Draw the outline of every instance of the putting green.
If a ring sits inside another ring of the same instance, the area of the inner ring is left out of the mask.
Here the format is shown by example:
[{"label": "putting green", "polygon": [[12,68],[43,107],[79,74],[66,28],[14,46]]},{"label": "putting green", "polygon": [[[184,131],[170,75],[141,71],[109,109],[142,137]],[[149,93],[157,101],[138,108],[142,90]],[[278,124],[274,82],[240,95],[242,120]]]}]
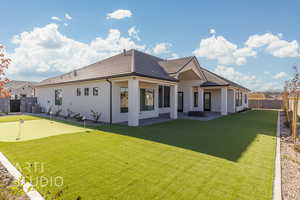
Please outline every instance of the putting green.
[{"label": "putting green", "polygon": [[41,120],[36,120],[24,121],[24,122],[21,126],[21,130],[20,139],[16,140],[19,136],[19,129],[20,123],[18,122],[10,122],[0,123],[0,141],[7,142],[16,142],[30,140],[52,136],[79,132],[84,132],[90,130],[88,129],[79,127],[62,123],[57,122],[44,119],[39,119]]}]

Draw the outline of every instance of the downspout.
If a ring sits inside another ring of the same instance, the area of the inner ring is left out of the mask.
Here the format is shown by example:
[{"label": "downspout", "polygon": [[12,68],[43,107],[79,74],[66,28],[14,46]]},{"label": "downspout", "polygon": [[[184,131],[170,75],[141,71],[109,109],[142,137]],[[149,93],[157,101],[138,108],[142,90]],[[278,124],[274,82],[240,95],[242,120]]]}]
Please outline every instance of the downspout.
[{"label": "downspout", "polygon": [[105,80],[110,84],[110,125],[112,125],[112,82],[108,79]]}]

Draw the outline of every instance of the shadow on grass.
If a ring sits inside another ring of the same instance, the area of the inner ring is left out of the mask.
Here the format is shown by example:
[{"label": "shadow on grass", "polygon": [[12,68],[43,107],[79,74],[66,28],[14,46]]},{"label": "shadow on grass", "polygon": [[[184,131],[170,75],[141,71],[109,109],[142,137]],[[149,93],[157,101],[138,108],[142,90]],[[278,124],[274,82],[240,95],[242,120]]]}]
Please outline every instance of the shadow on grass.
[{"label": "shadow on grass", "polygon": [[176,120],[154,125],[141,127],[131,127],[119,125],[107,126],[103,126],[99,127],[100,130],[116,134],[124,135],[137,138],[161,143],[211,155],[232,161],[238,161],[241,155],[256,137],[258,133],[276,137],[277,112],[273,111],[250,111],[252,112],[234,114],[214,120],[208,121],[180,120]]}]

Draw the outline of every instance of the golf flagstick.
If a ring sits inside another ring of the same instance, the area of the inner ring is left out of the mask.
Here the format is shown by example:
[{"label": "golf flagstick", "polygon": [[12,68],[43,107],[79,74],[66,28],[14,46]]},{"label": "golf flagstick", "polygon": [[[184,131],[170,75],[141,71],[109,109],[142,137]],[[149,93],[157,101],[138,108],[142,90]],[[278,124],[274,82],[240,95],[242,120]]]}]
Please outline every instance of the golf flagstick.
[{"label": "golf flagstick", "polygon": [[20,140],[21,138],[21,127],[23,126],[21,126],[24,122],[24,120],[20,119],[19,122],[19,130],[18,135],[16,139],[16,140]]}]

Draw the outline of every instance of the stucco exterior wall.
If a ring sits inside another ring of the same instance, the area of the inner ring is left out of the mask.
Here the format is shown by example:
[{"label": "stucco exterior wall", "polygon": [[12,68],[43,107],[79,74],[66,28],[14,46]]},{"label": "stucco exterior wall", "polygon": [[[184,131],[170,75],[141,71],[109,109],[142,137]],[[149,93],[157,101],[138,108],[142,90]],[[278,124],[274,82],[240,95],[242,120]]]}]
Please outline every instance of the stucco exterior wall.
[{"label": "stucco exterior wall", "polygon": [[[69,109],[74,112],[83,114],[87,119],[92,119],[90,110],[92,109],[97,112],[101,112],[102,114],[100,121],[109,122],[109,84],[105,81],[96,81],[98,82],[87,83],[83,83],[59,85],[46,87],[40,87],[36,88],[36,95],[38,99],[38,102],[46,112],[52,105],[54,111],[61,109],[63,110],[63,115],[66,115],[66,110]],[[62,89],[62,106],[56,106],[55,104],[55,89]],[[99,87],[99,96],[93,96],[92,87]],[[89,96],[84,96],[84,88],[89,88]],[[76,92],[77,88],[81,88],[81,96],[77,96]]]}]

